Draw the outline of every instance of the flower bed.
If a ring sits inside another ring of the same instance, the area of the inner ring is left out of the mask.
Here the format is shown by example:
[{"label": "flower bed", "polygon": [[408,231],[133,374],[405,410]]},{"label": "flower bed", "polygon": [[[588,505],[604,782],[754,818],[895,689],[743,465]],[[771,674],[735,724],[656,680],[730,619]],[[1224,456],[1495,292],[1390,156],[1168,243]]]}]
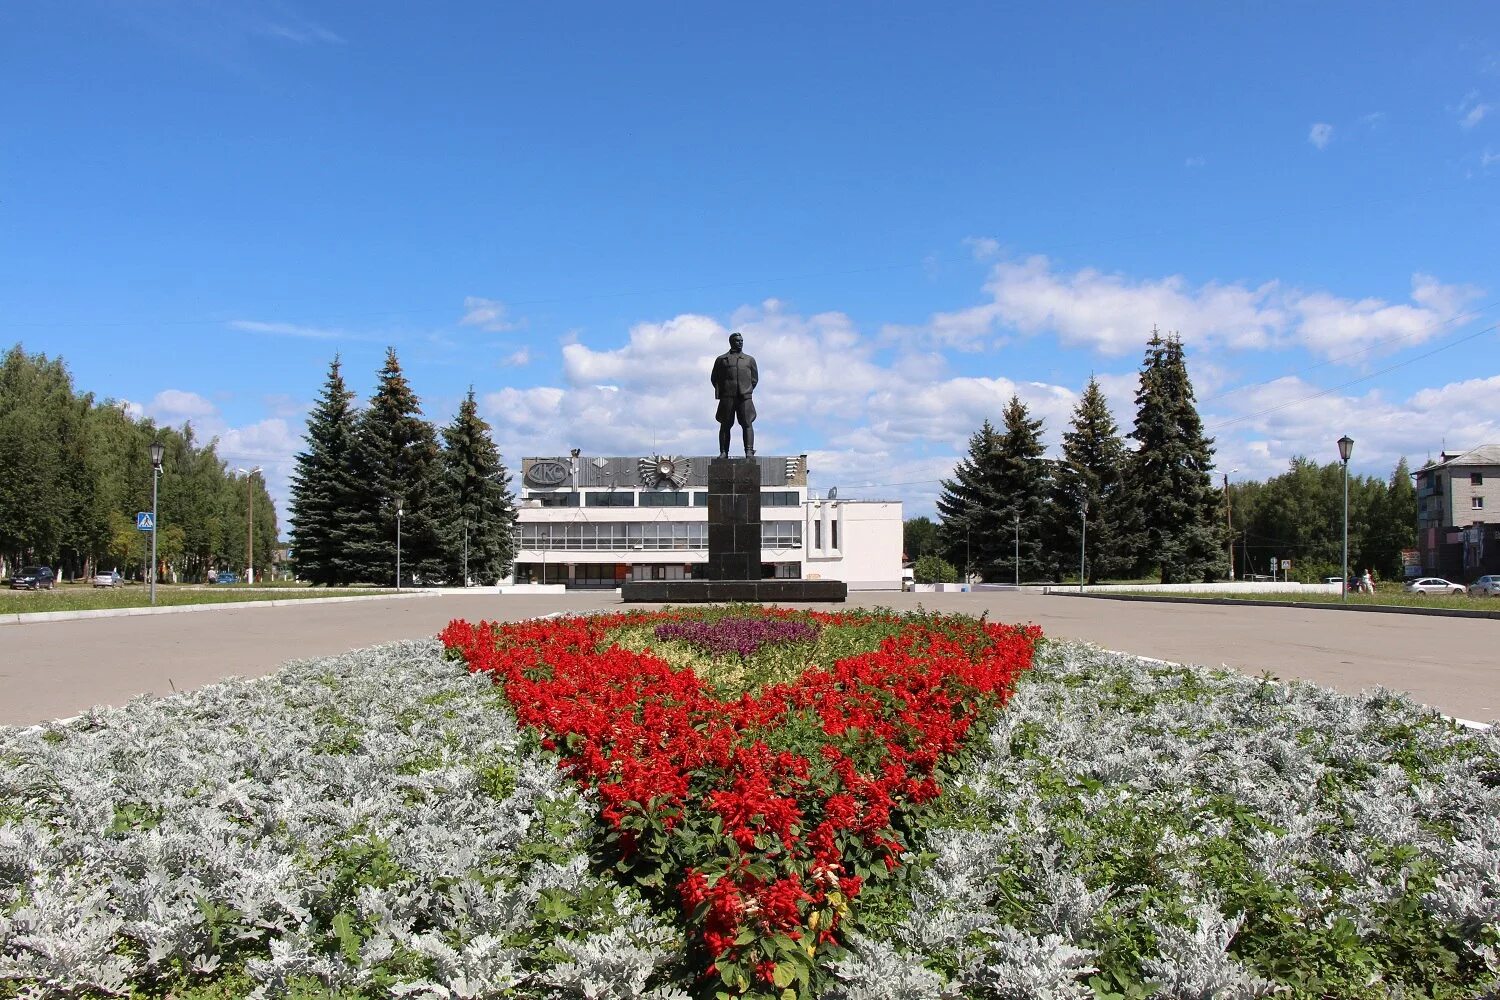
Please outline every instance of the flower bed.
[{"label": "flower bed", "polygon": [[[1041,647],[1004,707],[981,715],[923,779],[918,733],[899,713],[982,680],[978,647],[1009,630],[962,621],[821,615],[816,638],[711,656],[684,639],[656,637],[657,617],[632,615],[601,635],[584,622],[560,623],[577,644],[538,639],[522,679],[541,695],[552,677],[606,660],[642,666],[544,710],[576,722],[617,700],[620,726],[583,727],[544,749],[491,679],[441,658],[438,643],[406,643],[290,666],[273,678],[224,684],[33,730],[0,729],[0,997],[306,998],[481,997],[685,1000],[744,990],[780,996],[775,967],[747,961],[746,949],[815,944],[806,989],[793,968],[787,989],[832,1000],[1290,996],[1467,998],[1494,994],[1500,956],[1500,736],[1464,730],[1388,692],[1353,698],[1308,685],[1153,663],[1055,640]],[[714,790],[690,781],[675,812],[666,799],[681,766],[632,773],[646,802],[604,793],[689,704],[704,761],[764,761]],[[848,886],[814,878],[813,830],[829,818],[849,823],[833,839]],[[588,744],[621,760],[580,794],[558,762],[588,762]],[[737,928],[712,979],[707,927],[718,901],[739,898],[719,911]],[[863,825],[889,775],[891,806],[885,828]],[[632,701],[663,677],[659,660],[683,696]],[[827,723],[862,706],[875,722],[830,733]],[[808,760],[808,782],[784,794],[771,780],[801,780],[782,755]],[[761,896],[794,873],[804,895]],[[932,684],[940,661],[962,676]],[[882,762],[895,757],[906,772],[898,783]],[[903,633],[931,636],[903,651]],[[851,694],[823,686],[843,676]],[[859,797],[841,784],[851,767]]]},{"label": "flower bed", "polygon": [[[825,954],[839,948],[839,928],[868,881],[882,879],[901,866],[925,805],[939,797],[943,765],[960,749],[970,728],[1003,703],[1017,676],[1029,665],[1039,632],[966,620],[849,613],[683,621],[681,612],[659,612],[496,625],[453,622],[440,638],[476,671],[490,674],[502,685],[521,722],[536,729],[573,777],[597,795],[617,875],[663,901],[681,901],[704,988],[737,996],[813,996],[822,990]],[[866,649],[830,662],[804,661],[800,676],[721,699],[692,670],[678,669],[658,655],[614,642],[616,634],[645,627],[660,636],[748,657],[772,639],[805,643],[826,629],[864,634]]]}]

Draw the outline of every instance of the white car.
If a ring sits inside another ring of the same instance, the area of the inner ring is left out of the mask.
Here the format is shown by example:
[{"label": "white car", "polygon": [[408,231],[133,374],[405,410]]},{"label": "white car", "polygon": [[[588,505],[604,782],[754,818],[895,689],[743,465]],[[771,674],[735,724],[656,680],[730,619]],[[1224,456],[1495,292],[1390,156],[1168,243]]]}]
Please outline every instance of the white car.
[{"label": "white car", "polygon": [[1410,581],[1404,587],[1405,592],[1417,594],[1441,594],[1462,595],[1467,592],[1462,585],[1451,582],[1441,578],[1426,577]]},{"label": "white car", "polygon": [[1487,575],[1481,577],[1469,586],[1469,592],[1471,596],[1488,596],[1493,597],[1500,596],[1500,575]]}]

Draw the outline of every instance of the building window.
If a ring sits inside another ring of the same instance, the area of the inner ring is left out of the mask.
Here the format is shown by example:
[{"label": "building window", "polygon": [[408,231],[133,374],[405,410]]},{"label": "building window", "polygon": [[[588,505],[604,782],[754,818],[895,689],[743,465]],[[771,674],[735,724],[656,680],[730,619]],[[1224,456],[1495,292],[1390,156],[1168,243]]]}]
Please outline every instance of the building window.
[{"label": "building window", "polygon": [[708,499],[709,493],[700,491],[693,494],[693,506],[703,508],[708,507]]},{"label": "building window", "polygon": [[769,506],[774,507],[793,507],[799,505],[799,497],[797,491],[774,491],[762,490],[761,495],[761,502],[763,507]]},{"label": "building window", "polygon": [[619,491],[617,492],[610,492],[590,493],[586,494],[585,505],[591,507],[635,507],[635,494],[630,491]]},{"label": "building window", "polygon": [[559,493],[528,493],[525,499],[538,501],[544,507],[579,507],[579,494],[574,492],[561,492]]},{"label": "building window", "polygon": [[785,548],[800,547],[802,539],[802,523],[797,521],[767,521],[762,523],[762,548]]},{"label": "building window", "polygon": [[1479,486],[1483,485],[1483,474],[1478,472],[1470,473],[1471,485],[1475,486]]},{"label": "building window", "polygon": [[515,528],[514,536],[517,548],[533,550],[615,551],[619,552],[705,549],[707,545],[707,526],[705,522],[610,522],[522,523]]},{"label": "building window", "polygon": [[831,549],[839,549],[839,522],[836,518],[830,521]]},{"label": "building window", "polygon": [[1484,510],[1484,498],[1481,496],[1475,496],[1471,498],[1471,509],[1476,510]]},{"label": "building window", "polygon": [[813,520],[814,534],[814,548],[819,549],[823,549],[821,524],[821,520]]},{"label": "building window", "polygon": [[640,507],[685,507],[690,506],[691,500],[690,494],[686,492],[642,492]]}]

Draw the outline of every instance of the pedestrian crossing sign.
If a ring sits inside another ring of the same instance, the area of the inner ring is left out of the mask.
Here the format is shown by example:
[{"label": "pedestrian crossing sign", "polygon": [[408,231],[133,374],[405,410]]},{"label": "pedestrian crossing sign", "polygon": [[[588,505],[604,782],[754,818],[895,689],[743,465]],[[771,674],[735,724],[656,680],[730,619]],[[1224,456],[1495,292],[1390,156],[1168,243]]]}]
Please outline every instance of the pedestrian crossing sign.
[{"label": "pedestrian crossing sign", "polygon": [[136,526],[138,530],[145,531],[154,531],[154,515],[150,512],[138,512],[136,518]]}]

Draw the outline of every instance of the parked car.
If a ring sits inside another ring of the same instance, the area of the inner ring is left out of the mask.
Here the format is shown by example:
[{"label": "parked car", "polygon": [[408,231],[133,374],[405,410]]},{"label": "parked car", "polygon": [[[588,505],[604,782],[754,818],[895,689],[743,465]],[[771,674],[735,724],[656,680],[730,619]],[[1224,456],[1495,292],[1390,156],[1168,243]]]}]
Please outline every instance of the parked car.
[{"label": "parked car", "polygon": [[1425,577],[1410,581],[1405,584],[1404,590],[1408,593],[1428,595],[1433,594],[1443,594],[1462,595],[1467,592],[1463,586],[1441,578]]},{"label": "parked car", "polygon": [[31,566],[22,569],[11,577],[10,589],[51,590],[55,587],[55,574],[53,568],[46,566]]},{"label": "parked car", "polygon": [[92,585],[96,588],[114,588],[122,586],[122,579],[118,570],[106,573],[97,573],[92,578]]},{"label": "parked car", "polygon": [[1500,596],[1500,575],[1488,575],[1478,578],[1469,588],[1469,595],[1474,596],[1488,596],[1493,597]]},{"label": "parked car", "polygon": [[240,582],[238,574],[231,571],[221,571],[213,578],[212,582],[218,584],[236,584]]}]

